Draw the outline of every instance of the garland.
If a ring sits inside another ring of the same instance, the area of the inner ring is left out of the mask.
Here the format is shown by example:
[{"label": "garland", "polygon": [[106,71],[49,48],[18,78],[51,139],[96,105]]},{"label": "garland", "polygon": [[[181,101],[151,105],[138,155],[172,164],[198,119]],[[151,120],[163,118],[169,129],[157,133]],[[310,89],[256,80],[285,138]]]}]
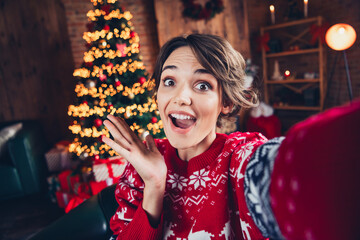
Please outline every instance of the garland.
[{"label": "garland", "polygon": [[224,6],[222,0],[210,0],[206,2],[205,7],[204,7],[200,4],[193,2],[196,0],[182,0],[184,6],[183,15],[184,17],[188,17],[193,19],[195,20],[199,20],[203,19],[208,20],[212,18],[217,14],[222,12],[224,8]]}]

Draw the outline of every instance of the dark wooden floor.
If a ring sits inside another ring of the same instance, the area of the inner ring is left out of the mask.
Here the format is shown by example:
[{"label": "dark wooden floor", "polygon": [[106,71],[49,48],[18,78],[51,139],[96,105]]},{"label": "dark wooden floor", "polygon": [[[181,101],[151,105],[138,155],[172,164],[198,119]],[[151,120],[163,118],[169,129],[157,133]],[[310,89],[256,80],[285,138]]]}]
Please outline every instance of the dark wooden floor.
[{"label": "dark wooden floor", "polygon": [[64,214],[64,210],[60,208],[54,203],[52,203],[49,197],[45,194],[37,194],[19,198],[13,199],[0,202],[0,240],[23,240],[27,239],[35,233],[48,225],[60,217]]}]

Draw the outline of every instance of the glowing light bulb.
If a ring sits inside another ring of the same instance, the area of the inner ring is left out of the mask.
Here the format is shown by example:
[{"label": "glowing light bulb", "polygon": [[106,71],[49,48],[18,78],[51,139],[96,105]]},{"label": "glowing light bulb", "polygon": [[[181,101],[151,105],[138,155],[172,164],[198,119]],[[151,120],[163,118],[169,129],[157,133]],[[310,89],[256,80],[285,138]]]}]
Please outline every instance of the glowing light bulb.
[{"label": "glowing light bulb", "polygon": [[341,24],[336,24],[329,28],[326,33],[325,38],[327,45],[331,48],[338,51],[345,50],[352,46],[354,43],[356,39],[356,33],[353,27],[347,24],[339,23]]}]

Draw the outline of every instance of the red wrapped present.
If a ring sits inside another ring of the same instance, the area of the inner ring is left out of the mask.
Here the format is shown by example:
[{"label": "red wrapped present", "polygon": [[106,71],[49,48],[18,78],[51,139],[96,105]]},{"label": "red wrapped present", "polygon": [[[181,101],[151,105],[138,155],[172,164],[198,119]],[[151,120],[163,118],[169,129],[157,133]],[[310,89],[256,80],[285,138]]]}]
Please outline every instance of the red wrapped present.
[{"label": "red wrapped present", "polygon": [[85,195],[83,194],[88,195],[90,196],[91,193],[90,188],[88,183],[82,182],[77,182],[79,183],[75,183],[73,190],[74,194],[78,196]]},{"label": "red wrapped present", "polygon": [[58,176],[58,177],[60,184],[61,189],[66,192],[72,192],[76,183],[80,182],[80,176],[78,175],[73,175],[73,171],[71,170],[64,170],[66,171],[62,171]]},{"label": "red wrapped present", "polygon": [[90,181],[90,187],[93,195],[95,195],[108,186],[112,185],[113,184],[118,182],[120,178],[121,177],[116,177],[118,178],[109,178],[103,181],[98,182],[94,181]]},{"label": "red wrapped present", "polygon": [[59,207],[64,208],[68,205],[69,201],[74,197],[74,195],[70,193],[62,191],[58,191],[55,193],[57,201]]},{"label": "red wrapped present", "polygon": [[76,183],[75,186],[74,192],[75,192],[74,196],[69,202],[65,209],[66,214],[67,213],[71,210],[75,208],[79,205],[86,200],[91,197],[89,187],[87,183]]},{"label": "red wrapped present", "polygon": [[65,209],[65,213],[67,213],[71,210],[75,208],[82,203],[91,196],[89,194],[88,197],[84,198],[85,197],[75,196],[70,200]]},{"label": "red wrapped present", "polygon": [[93,172],[95,179],[96,182],[99,182],[104,181],[110,178],[116,178],[120,177],[124,170],[125,166],[125,162],[123,158],[122,158],[116,157],[118,158],[108,159],[95,159],[94,161],[93,168]]}]

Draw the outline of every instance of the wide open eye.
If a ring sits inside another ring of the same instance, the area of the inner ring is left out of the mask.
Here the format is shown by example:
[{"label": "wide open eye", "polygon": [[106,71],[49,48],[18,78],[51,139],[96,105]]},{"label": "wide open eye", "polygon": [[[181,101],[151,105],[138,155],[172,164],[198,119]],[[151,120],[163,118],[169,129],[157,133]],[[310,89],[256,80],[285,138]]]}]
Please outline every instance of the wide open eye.
[{"label": "wide open eye", "polygon": [[163,80],[164,87],[165,86],[174,86],[175,85],[175,81],[171,79],[167,78]]},{"label": "wide open eye", "polygon": [[199,82],[201,83],[196,84],[195,88],[201,91],[207,91],[213,88],[211,86],[209,83],[205,82]]}]

